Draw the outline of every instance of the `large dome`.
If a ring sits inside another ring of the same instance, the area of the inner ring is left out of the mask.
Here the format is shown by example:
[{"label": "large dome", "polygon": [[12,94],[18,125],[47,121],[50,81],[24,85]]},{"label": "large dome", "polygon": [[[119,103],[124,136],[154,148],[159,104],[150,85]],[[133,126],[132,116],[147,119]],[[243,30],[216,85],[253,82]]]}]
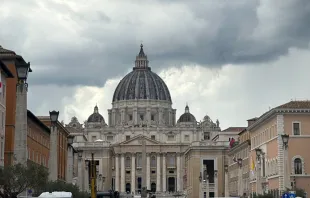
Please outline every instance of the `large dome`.
[{"label": "large dome", "polygon": [[148,66],[148,62],[147,57],[144,53],[143,49],[143,45],[141,43],[141,48],[139,53],[136,58],[135,65],[132,72],[128,74],[121,80],[116,89],[113,96],[113,102],[121,100],[145,99],[158,100],[162,100],[172,102],[169,90],[165,83],[156,73],[152,72],[150,67]]}]

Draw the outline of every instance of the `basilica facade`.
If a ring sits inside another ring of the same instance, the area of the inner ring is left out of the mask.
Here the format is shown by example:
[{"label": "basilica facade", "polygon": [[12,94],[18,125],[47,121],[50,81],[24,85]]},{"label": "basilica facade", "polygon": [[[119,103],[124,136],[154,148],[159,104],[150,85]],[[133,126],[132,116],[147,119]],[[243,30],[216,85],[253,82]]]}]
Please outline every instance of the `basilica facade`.
[{"label": "basilica facade", "polygon": [[[212,138],[218,135],[221,130],[217,119],[214,123],[209,116],[205,116],[202,121],[198,121],[190,112],[189,106],[185,105],[184,113],[177,119],[175,110],[172,106],[172,99],[167,85],[156,73],[152,72],[148,59],[141,44],[140,51],[136,57],[135,64],[132,71],[121,80],[115,90],[112,100],[112,107],[108,111],[108,118],[106,119],[101,115],[97,104],[93,112],[83,124],[79,123],[78,119],[74,116],[66,127],[75,137],[73,146],[78,153],[75,162],[74,172],[76,184],[83,190],[89,191],[91,154],[94,153],[97,170],[97,188],[100,192],[112,189],[122,193],[127,192],[137,194],[141,191],[143,176],[142,171],[143,163],[146,163],[146,185],[148,190],[155,192],[167,193],[172,192],[191,192],[204,189],[201,185],[203,171],[207,169],[208,181],[214,184],[213,188],[208,188],[209,193],[218,194],[218,190],[215,186],[219,186],[222,180],[215,179],[224,169],[223,151],[228,147],[220,144],[215,145]],[[142,151],[146,152],[146,162],[142,161]],[[142,139],[146,144],[143,151],[141,143]]]}]

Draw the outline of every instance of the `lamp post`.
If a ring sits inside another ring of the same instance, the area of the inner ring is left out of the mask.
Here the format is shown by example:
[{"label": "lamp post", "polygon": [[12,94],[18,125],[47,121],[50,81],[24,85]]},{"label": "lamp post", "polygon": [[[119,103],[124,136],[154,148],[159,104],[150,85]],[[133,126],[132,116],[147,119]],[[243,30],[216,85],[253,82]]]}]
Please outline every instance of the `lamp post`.
[{"label": "lamp post", "polygon": [[66,148],[68,149],[67,152],[67,172],[66,177],[67,183],[72,183],[73,176],[73,172],[74,156],[74,150],[72,144],[73,144],[74,136],[70,135],[67,138],[68,147]]},{"label": "lamp post", "polygon": [[228,177],[229,179],[228,174],[228,165],[226,165],[228,164],[224,165],[225,179],[225,197],[229,197],[229,184]]},{"label": "lamp post", "polygon": [[[288,189],[291,189],[290,178],[290,174],[288,170],[288,149],[289,135],[285,134],[283,134],[282,136],[281,134],[283,145],[284,162],[283,170],[284,168],[283,183],[284,183],[283,188],[282,190],[285,191]],[[283,193],[282,191],[281,195]]]},{"label": "lamp post", "polygon": [[14,164],[19,164],[19,163],[26,166],[27,164],[28,155],[27,146],[27,97],[28,85],[27,81],[28,73],[32,71],[30,68],[30,62],[26,63],[22,57],[18,55],[15,61],[16,70],[18,81],[16,85],[16,112],[15,116],[16,120],[15,119],[16,126],[15,124],[14,147]]},{"label": "lamp post", "polygon": [[57,144],[58,136],[57,134],[58,130],[57,125],[59,113],[59,111],[56,111],[54,110],[48,113],[50,114],[51,125],[50,130],[51,128],[50,137],[50,147],[49,166],[49,180],[54,181],[56,181],[58,178],[58,171],[57,167],[59,167],[54,165],[57,164],[58,164],[58,153]]}]

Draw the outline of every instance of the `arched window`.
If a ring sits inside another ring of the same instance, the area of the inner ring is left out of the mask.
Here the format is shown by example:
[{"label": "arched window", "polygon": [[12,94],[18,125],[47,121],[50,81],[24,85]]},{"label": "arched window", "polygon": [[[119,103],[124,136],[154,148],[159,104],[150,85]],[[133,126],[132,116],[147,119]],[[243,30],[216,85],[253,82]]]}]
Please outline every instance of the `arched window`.
[{"label": "arched window", "polygon": [[130,164],[131,161],[129,156],[127,156],[126,159],[125,164],[126,168],[130,168],[131,166],[131,162]]},{"label": "arched window", "polygon": [[294,161],[294,173],[297,174],[302,174],[302,160],[300,158],[296,158]]},{"label": "arched window", "polygon": [[153,156],[151,158],[151,167],[156,167],[156,158],[157,157]]}]

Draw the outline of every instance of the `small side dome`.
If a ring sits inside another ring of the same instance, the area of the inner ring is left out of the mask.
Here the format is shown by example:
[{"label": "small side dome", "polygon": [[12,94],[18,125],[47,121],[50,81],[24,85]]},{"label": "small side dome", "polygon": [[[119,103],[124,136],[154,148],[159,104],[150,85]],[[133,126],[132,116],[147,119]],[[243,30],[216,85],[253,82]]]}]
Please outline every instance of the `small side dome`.
[{"label": "small side dome", "polygon": [[189,112],[189,108],[187,104],[185,108],[185,113],[181,115],[178,121],[178,123],[183,122],[196,122],[196,119],[194,115],[193,115]]},{"label": "small side dome", "polygon": [[104,118],[103,117],[99,112],[97,105],[94,107],[94,113],[89,116],[87,120],[88,123],[95,122],[105,122]]}]

